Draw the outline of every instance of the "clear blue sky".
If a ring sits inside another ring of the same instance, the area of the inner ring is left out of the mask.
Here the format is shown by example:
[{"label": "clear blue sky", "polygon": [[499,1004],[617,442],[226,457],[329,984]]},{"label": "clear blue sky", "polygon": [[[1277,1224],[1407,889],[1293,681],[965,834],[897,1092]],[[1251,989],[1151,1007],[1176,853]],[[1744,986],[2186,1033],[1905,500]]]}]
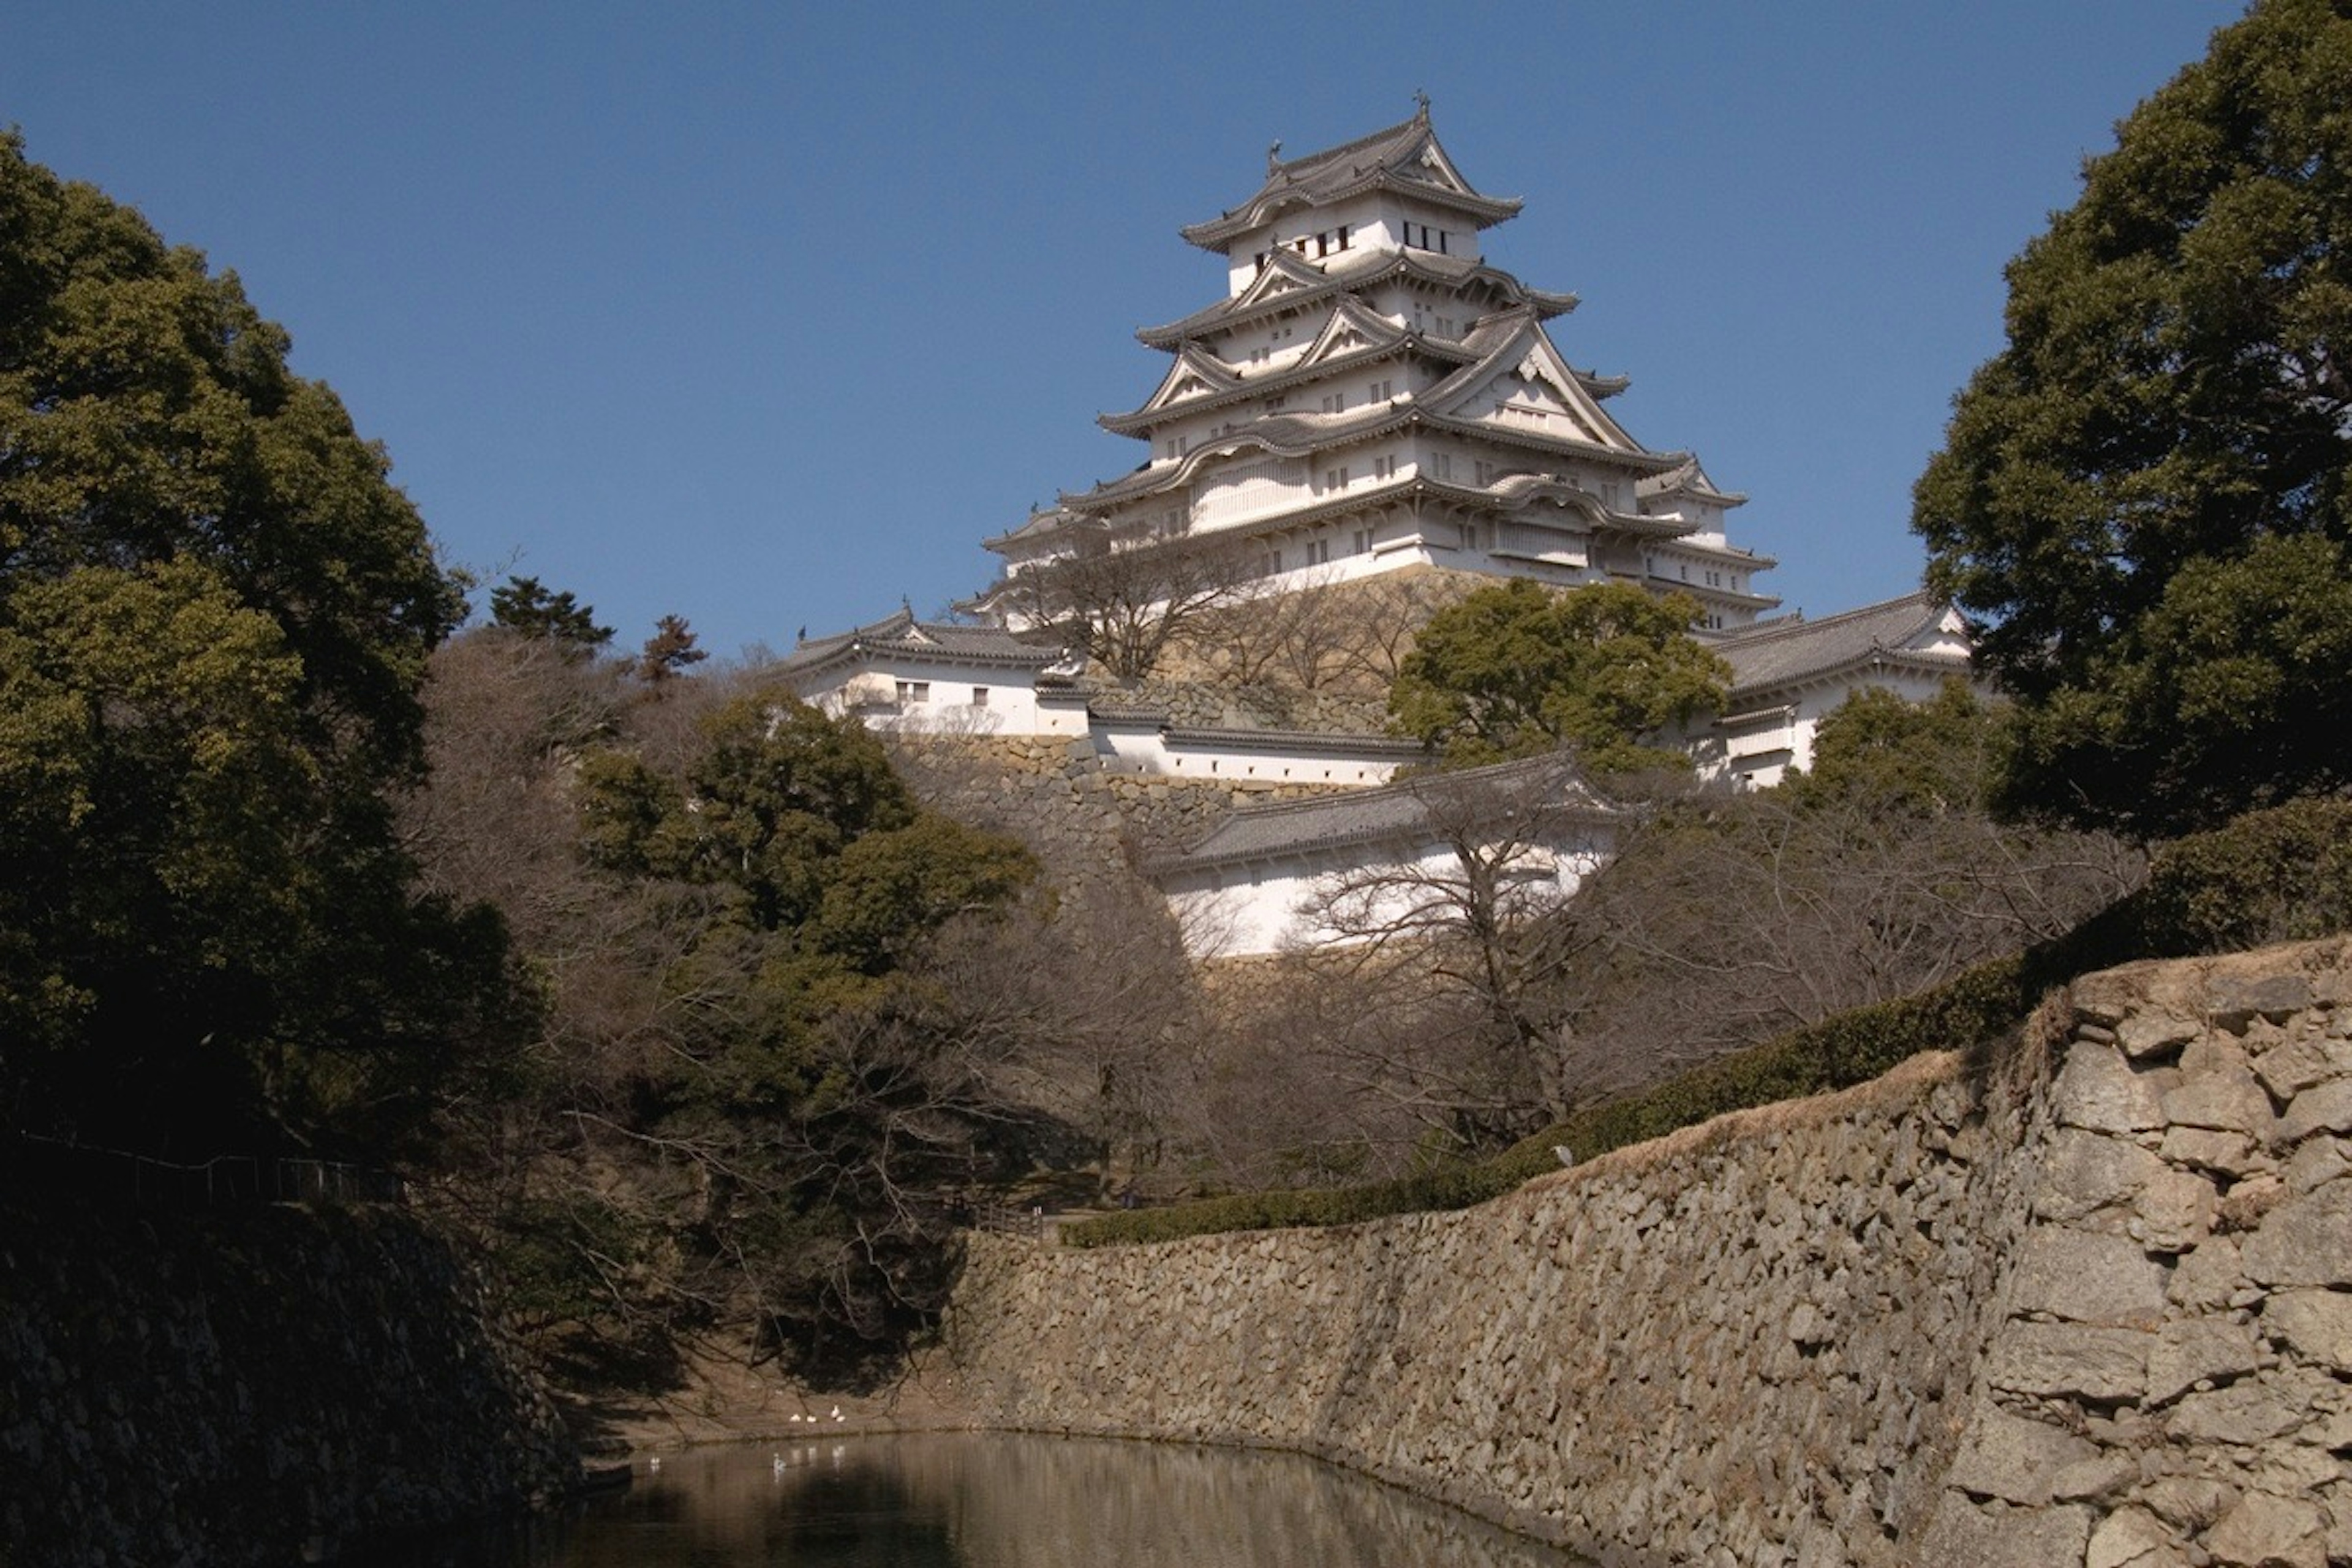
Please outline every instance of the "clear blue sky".
[{"label": "clear blue sky", "polygon": [[1814,616],[1909,590],[1922,561],[1906,526],[1910,484],[1939,438],[1951,392],[2000,344],[2003,262],[2074,196],[2080,159],[2242,10],[2236,0],[1400,4],[892,5],[138,4],[14,0],[0,8],[0,122],[20,126],[33,158],[140,207],[170,240],[201,247],[294,335],[296,367],[335,385],[457,563],[528,573],[582,595],[633,647],[664,612],[685,614],[718,653],[947,603],[993,575],[978,541],[1021,521],[1030,504],[1132,468],[1143,448],[1092,424],[1148,396],[1166,362],[1130,335],[1221,295],[1222,266],[1174,233],[1249,195],[1276,137],[1292,156],[1405,118],[1426,89],[1441,139],[1474,184],[1527,207],[1487,238],[1490,258],[1532,284],[1584,297],[1553,331],[1571,362],[1633,379],[1612,410],[1648,447],[1696,449],[1719,485],[1750,494],[1733,539],[1782,560],[1765,584]]}]

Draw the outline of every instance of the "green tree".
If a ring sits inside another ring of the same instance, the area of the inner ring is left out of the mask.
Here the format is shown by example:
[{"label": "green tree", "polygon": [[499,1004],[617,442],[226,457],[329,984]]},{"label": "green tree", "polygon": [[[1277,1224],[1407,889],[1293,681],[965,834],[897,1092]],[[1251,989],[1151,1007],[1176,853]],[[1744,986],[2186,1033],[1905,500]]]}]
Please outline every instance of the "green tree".
[{"label": "green tree", "polygon": [[2116,149],[2086,163],[2082,197],[2011,264],[2007,346],[1958,397],[1946,444],[1918,481],[1913,525],[1931,547],[1929,584],[1980,622],[1980,659],[2018,701],[2017,747],[2001,792],[2009,809],[2149,835],[2176,833],[2273,800],[2352,785],[2352,683],[2345,627],[2352,599],[2352,283],[2344,249],[2352,234],[2352,120],[2343,110],[2352,69],[2352,6],[2340,0],[2263,0],[2119,126]]},{"label": "green tree", "polygon": [[667,1216],[694,1272],[688,1293],[751,1310],[777,1350],[833,1369],[919,1326],[942,1300],[948,1275],[950,1196],[982,1168],[1006,1107],[973,1058],[977,1034],[919,963],[932,940],[961,921],[990,919],[1029,886],[1035,867],[1020,845],[920,809],[873,734],[770,688],[749,691],[706,714],[696,743],[673,762],[618,750],[585,758],[578,773],[587,857],[641,913],[627,925],[667,944],[652,962],[663,998],[646,1026],[660,1048],[634,1057],[627,1082],[604,1086],[595,1098],[628,1108],[621,1124],[633,1142],[694,1166],[703,1184],[692,1215]]},{"label": "green tree", "polygon": [[389,1136],[417,1122],[457,1061],[509,1036],[518,1020],[495,925],[416,893],[391,826],[390,796],[422,773],[420,682],[429,652],[463,615],[462,596],[436,562],[420,520],[330,390],[287,370],[287,337],[194,250],[167,248],[136,213],[31,163],[13,133],[0,137],[0,1090],[18,1125],[198,1149],[256,1134]]},{"label": "green tree", "polygon": [[595,624],[593,607],[579,603],[572,591],[551,592],[536,577],[515,575],[491,592],[491,623],[526,637],[545,639],[583,655],[606,646],[614,635],[613,628]]},{"label": "green tree", "polygon": [[1898,811],[1927,817],[1981,811],[1987,806],[2002,752],[2002,733],[1996,711],[1962,680],[1951,678],[1927,702],[1914,702],[1881,687],[1859,689],[1822,719],[1815,732],[1810,770],[1790,775],[1782,789],[1793,800],[1802,804],[1858,803],[1875,812]]},{"label": "green tree", "polygon": [[1655,596],[1626,584],[1604,584],[1556,594],[1523,579],[1478,590],[1433,616],[1402,663],[1389,699],[1392,729],[1430,747],[1447,766],[1471,766],[1573,746],[1586,769],[1600,773],[1689,766],[1680,752],[1642,743],[1663,727],[1720,703],[1728,683],[1729,668],[1687,634],[1698,609],[1685,595]]}]

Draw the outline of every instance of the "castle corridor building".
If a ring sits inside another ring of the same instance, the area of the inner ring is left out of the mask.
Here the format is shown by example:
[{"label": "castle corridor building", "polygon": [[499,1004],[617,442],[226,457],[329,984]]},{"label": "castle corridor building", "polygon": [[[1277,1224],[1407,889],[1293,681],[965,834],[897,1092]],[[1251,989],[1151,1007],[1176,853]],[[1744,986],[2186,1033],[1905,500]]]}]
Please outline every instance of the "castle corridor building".
[{"label": "castle corridor building", "polygon": [[1654,451],[1637,443],[1602,406],[1628,383],[1571,365],[1545,328],[1575,308],[1576,296],[1532,289],[1483,259],[1482,235],[1522,205],[1473,189],[1438,142],[1424,102],[1412,120],[1338,147],[1286,162],[1271,155],[1265,184],[1234,209],[1181,230],[1184,239],[1225,259],[1226,297],[1138,337],[1171,358],[1160,384],[1138,409],[1100,417],[1105,428],[1145,443],[1149,456],[1133,472],[1060,498],[985,546],[1003,558],[1004,574],[976,604],[1015,630],[1047,617],[1035,572],[1066,558],[1127,552],[1208,561],[1250,591],[1280,591],[1423,564],[1571,586],[1612,581],[1687,593],[1701,605],[1701,628],[1737,629],[1776,604],[1754,581],[1774,562],[1728,543],[1724,517],[1745,498],[1718,489],[1689,451]]}]

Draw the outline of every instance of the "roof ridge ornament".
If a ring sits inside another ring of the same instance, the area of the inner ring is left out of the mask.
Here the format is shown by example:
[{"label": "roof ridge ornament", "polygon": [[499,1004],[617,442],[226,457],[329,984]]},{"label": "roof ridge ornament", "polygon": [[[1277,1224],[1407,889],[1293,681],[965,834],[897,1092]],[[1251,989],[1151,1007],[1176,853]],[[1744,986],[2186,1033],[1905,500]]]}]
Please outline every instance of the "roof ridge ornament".
[{"label": "roof ridge ornament", "polygon": [[1430,118],[1431,100],[1425,89],[1417,88],[1413,95],[1417,107],[1416,119],[1426,124]]},{"label": "roof ridge ornament", "polygon": [[1276,139],[1270,142],[1267,151],[1267,174],[1270,178],[1280,171],[1279,154],[1283,144],[1280,139]]}]

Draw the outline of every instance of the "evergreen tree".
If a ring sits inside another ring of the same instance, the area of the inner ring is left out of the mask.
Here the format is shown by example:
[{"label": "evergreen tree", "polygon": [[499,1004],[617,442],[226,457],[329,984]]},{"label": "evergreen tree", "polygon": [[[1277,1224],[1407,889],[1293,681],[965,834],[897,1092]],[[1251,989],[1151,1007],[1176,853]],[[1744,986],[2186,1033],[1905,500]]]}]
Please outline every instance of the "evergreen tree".
[{"label": "evergreen tree", "polygon": [[698,646],[697,638],[684,617],[670,613],[659,618],[655,634],[645,642],[636,663],[636,672],[644,681],[657,687],[688,673],[691,667],[709,658],[708,653]]},{"label": "evergreen tree", "polygon": [[1433,616],[1402,662],[1390,698],[1392,729],[1430,747],[1447,766],[1470,766],[1572,746],[1586,768],[1598,773],[1689,766],[1680,751],[1643,744],[1643,738],[1697,711],[1720,705],[1729,669],[1687,634],[1698,606],[1685,595],[1656,596],[1629,585],[1604,584],[1556,594],[1523,579],[1480,589]]},{"label": "evergreen tree", "polygon": [[516,575],[491,592],[491,623],[528,637],[544,638],[583,655],[606,646],[614,635],[613,628],[595,624],[593,606],[579,604],[572,591],[551,592],[535,577]]},{"label": "evergreen tree", "polygon": [[1979,620],[1981,660],[2017,700],[2016,748],[2001,792],[2009,810],[2149,835],[2177,833],[2279,798],[2352,786],[2352,5],[2344,0],[2263,0],[2119,126],[2116,149],[2086,163],[2083,195],[2009,267],[2008,346],[1958,395],[1945,446],[1918,481],[1913,525],[1931,547],[1929,584]]},{"label": "evergreen tree", "polygon": [[19,1126],[205,1152],[278,1131],[310,1139],[364,1127],[381,1138],[416,1122],[446,1070],[515,1026],[496,925],[417,896],[390,824],[390,795],[422,773],[420,683],[428,654],[463,615],[462,596],[436,562],[420,519],[330,389],[289,373],[287,337],[194,250],[167,247],[136,213],[32,163],[14,134],[0,135],[0,1097]]}]

